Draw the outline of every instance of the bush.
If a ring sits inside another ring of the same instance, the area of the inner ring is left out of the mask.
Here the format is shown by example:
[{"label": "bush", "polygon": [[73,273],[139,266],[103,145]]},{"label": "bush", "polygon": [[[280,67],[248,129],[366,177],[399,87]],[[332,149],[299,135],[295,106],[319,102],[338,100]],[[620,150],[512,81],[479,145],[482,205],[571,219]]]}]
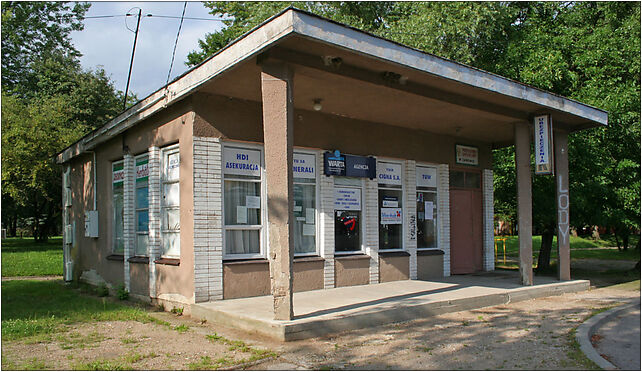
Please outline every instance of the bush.
[{"label": "bush", "polygon": [[105,282],[102,282],[101,284],[96,287],[96,294],[100,297],[105,297],[109,295],[109,290]]},{"label": "bush", "polygon": [[124,285],[122,284],[120,284],[117,288],[117,298],[120,300],[127,300],[129,297],[129,292],[126,290]]}]

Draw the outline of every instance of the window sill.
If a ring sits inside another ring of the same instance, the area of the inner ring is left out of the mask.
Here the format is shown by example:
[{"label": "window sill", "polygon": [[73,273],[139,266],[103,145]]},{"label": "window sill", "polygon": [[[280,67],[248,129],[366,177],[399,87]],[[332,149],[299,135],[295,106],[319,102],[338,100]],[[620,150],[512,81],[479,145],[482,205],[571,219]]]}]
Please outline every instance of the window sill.
[{"label": "window sill", "polygon": [[180,264],[180,259],[168,258],[161,258],[156,260],[155,259],[154,263],[164,265],[175,266],[179,266]]},{"label": "window sill", "polygon": [[322,257],[318,256],[307,256],[303,257],[295,257],[293,261],[294,263],[301,262],[315,262],[324,261],[326,260]]},{"label": "window sill", "polygon": [[149,259],[148,257],[138,256],[133,256],[135,257],[130,257],[128,260],[128,262],[133,263],[142,263],[147,264],[149,263]]},{"label": "window sill", "polygon": [[379,251],[379,257],[407,257],[411,255],[408,252],[404,251]]},{"label": "window sill", "polygon": [[443,251],[439,249],[431,249],[427,250],[418,250],[417,252],[417,256],[427,256],[440,255],[444,255],[444,251]]},{"label": "window sill", "polygon": [[107,256],[106,259],[112,261],[119,261],[124,262],[124,255],[122,254],[111,254]]},{"label": "window sill", "polygon": [[366,259],[370,259],[370,256],[362,253],[354,253],[356,254],[335,255],[335,260],[349,260]]},{"label": "window sill", "polygon": [[234,265],[253,264],[268,264],[269,262],[267,259],[263,258],[257,258],[255,259],[227,259],[223,261],[224,266],[225,265]]}]

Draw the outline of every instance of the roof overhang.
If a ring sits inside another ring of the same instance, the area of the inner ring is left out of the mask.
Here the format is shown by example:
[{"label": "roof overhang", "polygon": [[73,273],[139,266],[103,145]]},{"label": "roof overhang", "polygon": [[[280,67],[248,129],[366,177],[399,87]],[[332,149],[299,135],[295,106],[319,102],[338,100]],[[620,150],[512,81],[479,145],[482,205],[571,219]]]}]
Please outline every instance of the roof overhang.
[{"label": "roof overhang", "polygon": [[[417,50],[300,10],[289,8],[269,19],[230,44],[199,65],[191,69],[125,111],[98,129],[90,133],[57,155],[56,162],[63,163],[125,131],[145,119],[197,91],[205,91],[247,99],[260,100],[259,78],[252,78],[261,68],[256,64],[266,59],[275,59],[294,65],[301,76],[299,86],[295,85],[300,108],[304,108],[303,102],[319,92],[335,95],[330,84],[336,84],[353,90],[351,94],[381,94],[382,99],[394,101],[388,111],[407,111],[404,106],[414,102],[415,106],[425,107],[398,125],[428,130],[434,125],[434,131],[444,133],[449,125],[448,112],[456,107],[472,119],[476,115],[484,119],[470,133],[498,132],[497,138],[487,136],[483,139],[498,146],[511,143],[506,128],[502,131],[490,125],[495,122],[506,127],[511,123],[529,120],[537,113],[553,112],[556,125],[568,131],[574,131],[608,124],[608,115],[605,111],[490,73]],[[373,110],[371,102],[361,111],[353,104],[341,104],[344,99],[328,102],[331,113],[367,120],[378,118],[384,122],[393,120],[399,113],[394,113],[386,120],[388,112]],[[341,67],[325,63],[321,56],[341,56]],[[428,112],[435,115],[434,123],[422,124],[420,118]],[[248,84],[226,84],[226,79],[237,82],[245,76]],[[408,77],[400,83],[399,76]],[[444,113],[440,117],[438,108]],[[385,73],[392,73],[392,79]]]}]

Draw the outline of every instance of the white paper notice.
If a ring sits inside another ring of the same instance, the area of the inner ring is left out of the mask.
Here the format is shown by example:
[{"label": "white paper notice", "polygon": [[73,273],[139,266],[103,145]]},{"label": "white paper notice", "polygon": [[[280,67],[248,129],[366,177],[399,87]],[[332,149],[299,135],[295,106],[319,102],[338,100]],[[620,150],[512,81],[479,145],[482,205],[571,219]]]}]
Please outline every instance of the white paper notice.
[{"label": "white paper notice", "polygon": [[426,201],[425,204],[425,219],[428,220],[433,220],[433,202],[431,201]]},{"label": "white paper notice", "polygon": [[304,222],[306,220],[305,217],[296,217],[296,221],[299,221]]},{"label": "white paper notice", "polygon": [[306,224],[314,224],[315,222],[315,208],[306,208]]},{"label": "white paper notice", "polygon": [[237,220],[236,222],[240,224],[246,224],[248,220],[247,217],[247,207],[243,206],[237,206]]},{"label": "white paper notice", "polygon": [[293,209],[294,212],[297,212],[302,211],[302,206],[295,205]]},{"label": "white paper notice", "polygon": [[260,209],[260,197],[256,196],[246,196],[246,203],[245,207],[248,208],[256,209]]},{"label": "white paper notice", "polygon": [[305,236],[314,236],[315,234],[315,225],[313,224],[304,224],[302,234]]}]

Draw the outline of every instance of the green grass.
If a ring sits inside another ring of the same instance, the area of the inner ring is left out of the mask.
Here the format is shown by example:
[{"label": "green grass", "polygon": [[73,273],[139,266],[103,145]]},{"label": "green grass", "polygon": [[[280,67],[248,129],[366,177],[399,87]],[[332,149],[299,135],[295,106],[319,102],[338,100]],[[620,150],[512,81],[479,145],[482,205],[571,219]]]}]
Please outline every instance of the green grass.
[{"label": "green grass", "polygon": [[68,325],[80,322],[96,321],[133,320],[143,322],[159,322],[141,308],[127,306],[105,299],[81,295],[79,290],[68,287],[58,281],[44,281],[19,280],[2,282],[2,311],[1,315],[2,327],[2,341],[35,337],[49,337],[66,330]]},{"label": "green grass", "polygon": [[38,243],[34,242],[33,238],[14,238],[2,239],[1,248],[2,276],[31,276],[62,275],[63,271],[63,262],[62,237],[55,237],[49,239],[48,243]]},{"label": "green grass", "polygon": [[[628,251],[619,251],[616,249],[594,249],[597,248],[610,248],[616,246],[613,236],[605,235],[603,240],[595,240],[588,238],[570,236],[571,258],[582,259],[587,258],[611,260],[625,260],[636,261],[640,260],[640,252],[634,248],[634,244],[630,244]],[[518,236],[506,236],[506,257],[517,257],[519,249]],[[532,237],[533,251],[533,257],[537,259],[541,245],[541,236],[537,235]],[[554,236],[551,253],[551,259],[557,258],[557,253],[556,249],[557,243],[557,237]],[[503,260],[503,250],[502,243],[498,241],[497,260]],[[637,242],[638,236],[631,238],[632,243]]]}]

